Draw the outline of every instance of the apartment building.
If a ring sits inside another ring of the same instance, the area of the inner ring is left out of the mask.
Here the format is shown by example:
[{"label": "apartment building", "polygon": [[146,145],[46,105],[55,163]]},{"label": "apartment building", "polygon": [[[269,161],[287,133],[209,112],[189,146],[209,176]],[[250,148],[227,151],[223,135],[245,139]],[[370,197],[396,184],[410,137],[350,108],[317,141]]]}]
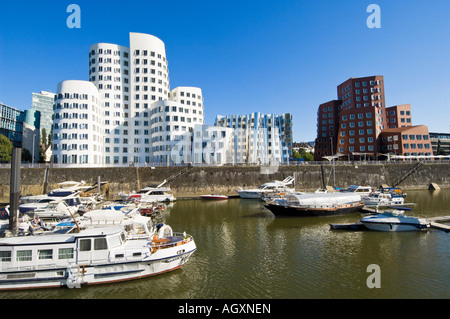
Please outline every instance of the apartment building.
[{"label": "apartment building", "polygon": [[337,95],[338,99],[320,105],[318,110],[317,131],[317,135],[315,151],[315,160],[322,160],[323,157],[338,153],[343,154],[347,156],[365,154],[371,154],[376,155],[379,151],[377,144],[378,137],[381,132],[386,126],[386,112],[385,107],[384,84],[383,76],[371,76],[359,78],[351,78],[337,86]]},{"label": "apartment building", "polygon": [[31,110],[39,111],[41,115],[40,122],[40,127],[41,129],[45,128],[47,136],[50,133],[52,128],[53,120],[52,115],[53,117],[53,108],[55,101],[55,93],[44,91],[39,92],[41,93],[32,93]]},{"label": "apartment building", "polygon": [[416,126],[409,126],[385,129],[380,134],[382,152],[389,154],[407,156],[432,156],[433,152],[430,135],[427,126],[423,125]]},{"label": "apartment building", "polygon": [[246,115],[230,115],[226,116],[218,115],[215,121],[215,126],[233,128],[234,130],[234,163],[240,163],[266,165],[288,163],[291,155],[293,142],[292,125],[292,116],[289,112],[281,115],[269,114],[263,114],[257,112]]},{"label": "apartment building", "polygon": [[98,43],[91,45],[89,52],[89,81],[64,81],[58,84],[53,119],[53,162],[78,166],[83,164],[100,165],[118,164],[122,165],[152,163],[165,165],[173,163],[170,157],[172,146],[188,132],[192,134],[195,124],[204,124],[202,89],[191,87],[181,87],[170,90],[168,62],[166,55],[164,42],[152,35],[140,33],[130,33],[130,47],[108,43]]},{"label": "apartment building", "polygon": [[412,126],[412,122],[411,105],[409,104],[402,104],[404,105],[399,105],[388,107],[386,109],[386,114],[387,124],[388,128],[395,128],[399,127]]},{"label": "apartment building", "polygon": [[[383,76],[369,76],[358,78],[351,78],[337,86],[337,93],[338,99],[321,104],[318,109],[317,118],[317,137],[315,143],[314,160],[321,161],[323,157],[337,154],[348,159],[360,158],[370,156],[376,157],[387,153],[398,154],[416,154],[433,155],[428,143],[408,143],[406,135],[421,137],[423,141],[429,138],[428,129],[424,126],[412,126],[411,104],[396,105],[391,107],[386,107],[385,97],[384,80]],[[407,134],[400,134],[406,128],[412,130]]]}]

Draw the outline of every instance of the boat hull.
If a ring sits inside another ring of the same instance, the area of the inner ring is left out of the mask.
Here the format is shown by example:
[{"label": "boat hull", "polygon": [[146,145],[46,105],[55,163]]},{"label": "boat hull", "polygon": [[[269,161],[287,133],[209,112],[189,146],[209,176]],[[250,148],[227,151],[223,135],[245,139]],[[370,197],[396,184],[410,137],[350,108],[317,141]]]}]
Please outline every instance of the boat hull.
[{"label": "boat hull", "polygon": [[361,223],[367,228],[371,230],[377,231],[390,232],[415,231],[422,230],[427,228],[427,225],[423,223],[406,223],[390,222],[386,221],[386,222],[365,221],[361,220]]},{"label": "boat hull", "polygon": [[197,248],[193,240],[185,244],[159,250],[135,261],[125,261],[121,262],[117,259],[116,262],[88,264],[84,265],[80,263],[72,266],[48,269],[35,269],[23,271],[0,271],[0,290],[7,290],[30,289],[63,287],[74,288],[79,288],[84,285],[106,284],[143,278],[157,275],[172,271],[180,268],[185,264]]},{"label": "boat hull", "polygon": [[228,198],[228,196],[216,195],[203,195],[202,194],[201,199],[210,200],[227,200]]},{"label": "boat hull", "polygon": [[272,204],[269,203],[264,206],[268,209],[276,216],[298,217],[331,216],[348,214],[356,212],[361,211],[364,206],[364,203],[358,203],[346,205],[341,205],[336,207],[330,208],[323,208],[303,207],[287,206]]},{"label": "boat hull", "polygon": [[262,193],[262,192],[244,191],[237,191],[238,195],[239,193],[240,198],[245,199],[261,199]]}]

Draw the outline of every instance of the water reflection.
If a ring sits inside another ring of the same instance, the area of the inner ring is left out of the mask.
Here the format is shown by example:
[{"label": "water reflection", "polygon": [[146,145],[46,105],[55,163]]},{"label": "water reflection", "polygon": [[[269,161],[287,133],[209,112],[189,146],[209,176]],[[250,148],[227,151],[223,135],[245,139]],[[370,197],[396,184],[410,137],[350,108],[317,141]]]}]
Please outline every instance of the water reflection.
[{"label": "water reflection", "polygon": [[[365,231],[330,231],[329,223],[355,223],[362,217],[359,213],[333,217],[289,218],[276,218],[259,201],[251,200],[231,199],[227,201],[213,202],[198,200],[179,200],[161,216],[175,231],[186,232],[194,236],[198,249],[182,269],[156,277],[110,285],[72,289],[57,289],[0,293],[0,298],[150,298],[184,298],[259,299],[274,298],[450,298],[450,255],[449,233],[435,230],[406,233],[384,233]],[[449,215],[450,190],[437,191],[408,191],[408,201],[418,203],[414,208],[414,215],[424,217]],[[366,284],[368,273],[367,268],[372,263],[381,267],[381,289],[369,289]]]}]

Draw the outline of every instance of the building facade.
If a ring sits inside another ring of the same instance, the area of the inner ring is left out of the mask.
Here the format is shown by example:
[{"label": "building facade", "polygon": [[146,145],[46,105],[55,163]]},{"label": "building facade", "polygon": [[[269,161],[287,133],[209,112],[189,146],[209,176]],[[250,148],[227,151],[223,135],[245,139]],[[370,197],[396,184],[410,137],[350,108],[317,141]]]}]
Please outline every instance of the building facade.
[{"label": "building facade", "polygon": [[39,92],[41,93],[32,93],[32,97],[31,110],[39,111],[41,115],[40,120],[40,128],[43,129],[45,128],[46,134],[47,135],[51,133],[52,126],[53,122],[53,106],[55,102],[55,93],[44,91]]},{"label": "building facade", "polygon": [[411,104],[402,104],[404,105],[399,105],[393,106],[386,108],[386,112],[387,124],[388,128],[394,128],[401,127],[412,126]]},{"label": "building facade", "polygon": [[406,156],[433,156],[433,151],[430,136],[428,129],[425,125],[420,125],[416,126],[408,126],[395,128],[391,128],[383,130],[380,135],[382,152],[388,154]]},{"label": "building facade", "polygon": [[0,133],[8,138],[12,143],[14,147],[22,147],[23,135],[23,131],[24,113],[19,110],[4,104],[0,103]]},{"label": "building facade", "polygon": [[270,114],[263,114],[257,112],[247,115],[233,115],[223,116],[219,115],[216,117],[215,126],[233,128],[234,130],[234,163],[238,164],[240,163],[266,165],[288,163],[289,158],[292,154],[293,136],[292,131],[292,115],[288,113],[280,115]]},{"label": "building facade", "polygon": [[450,155],[450,133],[444,133],[430,132],[430,138],[434,155]]},{"label": "building facade", "polygon": [[[128,165],[159,164],[164,165],[173,163],[170,157],[172,144],[187,132],[193,133],[194,124],[204,124],[202,89],[191,87],[181,87],[170,90],[168,62],[163,41],[151,35],[140,33],[130,33],[130,47],[107,43],[96,43],[91,46],[89,52],[89,81],[64,81],[58,84],[53,123],[53,163],[80,165],[84,164],[99,165]],[[75,120],[75,111],[84,119],[76,123],[69,123]]]}]

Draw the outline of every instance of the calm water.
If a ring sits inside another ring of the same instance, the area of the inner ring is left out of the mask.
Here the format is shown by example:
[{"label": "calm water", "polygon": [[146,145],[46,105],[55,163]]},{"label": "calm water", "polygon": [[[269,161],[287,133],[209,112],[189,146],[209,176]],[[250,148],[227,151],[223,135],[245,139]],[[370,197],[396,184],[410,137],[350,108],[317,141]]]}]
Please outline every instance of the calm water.
[{"label": "calm water", "polygon": [[[74,299],[95,298],[100,299],[109,298],[208,299],[212,298],[227,299],[263,299],[267,298],[286,299],[335,298],[450,298],[450,234],[437,230],[402,233],[382,233],[366,231],[331,231],[328,223],[356,223],[362,216],[358,213],[339,217],[285,218],[275,218],[259,201],[251,200],[231,199],[227,201],[213,202],[197,200],[179,201],[164,213],[163,218],[176,231],[186,231],[194,236],[198,249],[182,269],[156,277],[116,284],[70,289],[50,289],[35,291],[7,292],[0,293],[0,298],[69,298]],[[426,217],[450,215],[450,190],[432,191],[408,191],[407,201],[418,203],[413,212],[415,216]],[[369,275],[366,268],[371,264],[378,264],[381,270],[381,288],[368,288],[366,282]]]}]

